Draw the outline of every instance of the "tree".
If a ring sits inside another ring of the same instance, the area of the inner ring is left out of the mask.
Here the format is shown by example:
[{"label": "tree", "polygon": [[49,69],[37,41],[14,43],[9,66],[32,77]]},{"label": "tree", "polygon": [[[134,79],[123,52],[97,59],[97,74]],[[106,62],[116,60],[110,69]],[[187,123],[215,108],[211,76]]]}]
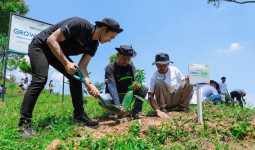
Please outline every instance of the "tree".
[{"label": "tree", "polygon": [[[109,57],[110,63],[114,62],[118,60],[117,53],[114,54]],[[133,63],[132,59],[129,61]]]},{"label": "tree", "polygon": [[25,73],[26,77],[27,75],[28,74],[32,74],[32,72],[31,65],[24,59],[20,62],[19,66],[20,70],[24,73]]},{"label": "tree", "polygon": [[243,1],[229,0],[208,0],[208,3],[213,3],[214,6],[219,7],[221,1],[232,2],[232,3],[243,4],[251,3],[255,3],[255,1]]},{"label": "tree", "polygon": [[[10,13],[12,12],[20,15],[24,15],[29,11],[28,6],[27,4],[26,6],[24,0],[0,0],[0,14],[1,12],[0,19],[0,62],[1,60],[0,67],[0,79],[2,79],[3,75],[3,70],[5,65],[4,62],[5,62],[4,58],[6,50],[7,44],[8,31],[9,25]],[[9,53],[8,55],[8,59],[9,59],[7,63],[12,61],[13,58],[14,60],[14,61],[18,62],[25,56],[21,54],[11,53]],[[13,65],[12,67],[8,66],[9,68],[13,68]]]},{"label": "tree", "polygon": [[102,93],[105,87],[105,86],[104,82],[101,82],[101,83],[97,81],[94,83],[94,85],[100,92],[101,93]]},{"label": "tree", "polygon": [[0,3],[0,13],[1,11],[0,20],[0,35],[7,35],[8,33],[9,23],[10,13],[12,12],[20,15],[24,15],[29,11],[28,6],[27,4],[26,6],[24,0],[1,0]]},{"label": "tree", "polygon": [[117,53],[114,54],[109,57],[110,63],[114,62],[118,60]]}]

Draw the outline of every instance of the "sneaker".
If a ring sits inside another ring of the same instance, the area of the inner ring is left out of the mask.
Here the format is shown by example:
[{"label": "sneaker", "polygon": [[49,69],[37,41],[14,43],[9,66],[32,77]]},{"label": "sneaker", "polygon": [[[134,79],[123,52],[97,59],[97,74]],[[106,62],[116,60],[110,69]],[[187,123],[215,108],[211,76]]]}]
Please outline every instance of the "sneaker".
[{"label": "sneaker", "polygon": [[73,117],[73,121],[77,123],[81,123],[87,126],[92,126],[90,127],[94,126],[97,126],[98,124],[98,122],[93,121],[88,117],[86,113],[84,113],[84,114],[77,117]]},{"label": "sneaker", "polygon": [[136,119],[141,119],[142,117],[142,113],[141,112],[137,112],[134,117]]},{"label": "sneaker", "polygon": [[19,131],[20,136],[26,138],[26,139],[30,139],[33,138],[34,134],[35,136],[35,133],[32,128],[31,126],[31,122],[28,122],[26,121],[22,123],[20,121],[19,126],[20,130]]},{"label": "sneaker", "polygon": [[167,113],[167,110],[164,108],[160,108],[160,112],[161,111],[165,113]]},{"label": "sneaker", "polygon": [[112,119],[116,120],[118,117],[118,115],[112,114],[111,115],[110,113],[109,118]]}]

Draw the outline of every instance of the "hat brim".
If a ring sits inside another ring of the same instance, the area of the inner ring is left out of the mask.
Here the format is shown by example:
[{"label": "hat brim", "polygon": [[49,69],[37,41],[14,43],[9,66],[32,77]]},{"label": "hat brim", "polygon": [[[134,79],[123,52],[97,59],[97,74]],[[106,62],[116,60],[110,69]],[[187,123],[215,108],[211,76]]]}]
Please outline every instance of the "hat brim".
[{"label": "hat brim", "polygon": [[122,32],[124,30],[121,28],[117,28],[108,24],[104,23],[100,21],[96,21],[96,23],[95,21],[96,25],[100,26],[104,26],[108,27],[115,32],[118,33]]},{"label": "hat brim", "polygon": [[171,61],[159,61],[157,62],[153,62],[152,65],[159,64],[165,64],[174,63]]},{"label": "hat brim", "polygon": [[126,54],[119,48],[115,48],[118,52],[126,56],[128,56],[132,58],[136,57],[137,54],[134,50],[133,56],[130,56]]}]

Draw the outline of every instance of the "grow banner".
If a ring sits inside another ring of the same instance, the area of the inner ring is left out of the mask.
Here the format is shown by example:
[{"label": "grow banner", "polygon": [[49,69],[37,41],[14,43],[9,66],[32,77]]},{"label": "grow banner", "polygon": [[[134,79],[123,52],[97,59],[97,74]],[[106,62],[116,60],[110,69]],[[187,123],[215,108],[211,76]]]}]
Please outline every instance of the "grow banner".
[{"label": "grow banner", "polygon": [[10,19],[9,38],[8,37],[9,43],[8,51],[13,52],[25,54],[29,53],[28,52],[28,46],[33,38],[34,37],[43,30],[53,25],[44,22],[29,18],[17,15],[12,13]]}]

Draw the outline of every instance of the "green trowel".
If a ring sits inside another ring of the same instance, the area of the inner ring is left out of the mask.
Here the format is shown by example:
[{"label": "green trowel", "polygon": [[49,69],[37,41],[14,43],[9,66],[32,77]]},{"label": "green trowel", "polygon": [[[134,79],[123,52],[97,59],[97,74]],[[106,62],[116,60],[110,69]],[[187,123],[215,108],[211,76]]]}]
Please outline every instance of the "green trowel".
[{"label": "green trowel", "polygon": [[[105,109],[105,110],[109,112],[117,115],[126,116],[128,115],[125,109],[108,103],[106,99],[105,101],[100,95],[98,97],[100,102],[100,106]],[[71,74],[71,76],[77,80],[82,81],[80,82],[84,83],[85,86],[88,87],[91,85],[87,83],[86,82],[86,81],[82,74],[80,70],[76,65],[75,68],[77,71],[79,76],[75,75],[76,74]],[[90,89],[89,87],[88,89]]]}]

